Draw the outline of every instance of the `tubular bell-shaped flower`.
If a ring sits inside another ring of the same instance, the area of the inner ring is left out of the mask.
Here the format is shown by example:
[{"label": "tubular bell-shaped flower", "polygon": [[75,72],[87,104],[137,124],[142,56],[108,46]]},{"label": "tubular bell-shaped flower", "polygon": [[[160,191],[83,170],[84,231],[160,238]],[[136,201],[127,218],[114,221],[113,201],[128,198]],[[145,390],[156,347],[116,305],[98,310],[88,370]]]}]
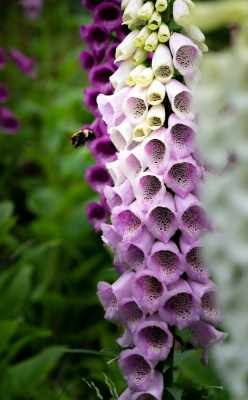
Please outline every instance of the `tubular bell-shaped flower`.
[{"label": "tubular bell-shaped flower", "polygon": [[[99,32],[95,22],[92,33],[89,27],[81,32],[84,37],[90,37],[97,56],[91,57],[91,51],[82,55],[82,62],[89,71],[91,82],[95,82],[100,93],[96,99],[92,93],[92,108],[97,116],[96,125],[100,139],[90,146],[96,157],[102,164],[101,169],[89,170],[88,179],[101,195],[101,204],[105,205],[110,223],[101,222],[104,218],[103,208],[92,207],[91,217],[97,228],[102,230],[102,240],[114,251],[114,264],[120,276],[113,285],[103,282],[98,285],[98,295],[105,311],[105,317],[123,326],[124,334],[117,341],[122,348],[127,348],[120,354],[119,365],[128,385],[119,400],[162,400],[164,383],[162,375],[157,371],[157,364],[171,357],[176,339],[182,329],[188,328],[192,334],[191,342],[206,349],[223,338],[223,334],[214,327],[220,322],[220,316],[216,303],[216,291],[201,255],[201,236],[212,228],[199,198],[199,186],[203,179],[205,171],[196,145],[197,125],[192,106],[192,93],[189,87],[196,77],[204,44],[204,38],[195,27],[188,25],[187,19],[193,6],[191,0],[159,0],[153,1],[133,0],[122,0],[123,24],[127,30],[122,41],[116,48],[117,68],[110,59],[99,65],[106,36],[119,19],[118,0],[102,4],[96,13],[97,19],[103,23],[103,33],[97,44]],[[112,148],[104,138],[106,134],[113,144]],[[113,93],[109,89],[108,78],[114,87]],[[109,51],[112,55],[116,44],[116,39]],[[105,14],[111,9],[109,17]]]}]

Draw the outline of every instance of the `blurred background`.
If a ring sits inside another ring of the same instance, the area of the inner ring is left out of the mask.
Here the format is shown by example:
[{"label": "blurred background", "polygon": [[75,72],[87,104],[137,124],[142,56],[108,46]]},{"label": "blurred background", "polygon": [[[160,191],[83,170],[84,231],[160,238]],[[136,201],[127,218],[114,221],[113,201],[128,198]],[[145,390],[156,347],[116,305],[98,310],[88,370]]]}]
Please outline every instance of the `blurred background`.
[{"label": "blurred background", "polygon": [[[115,341],[119,333],[115,327],[104,320],[102,309],[95,294],[97,281],[102,280],[113,281],[115,277],[110,255],[88,223],[85,213],[85,205],[96,196],[83,180],[84,170],[93,162],[87,149],[74,150],[70,143],[70,135],[84,123],[91,122],[92,116],[83,106],[83,88],[87,86],[87,77],[80,68],[79,54],[83,47],[79,34],[80,25],[90,22],[90,17],[82,6],[80,0],[46,0],[37,17],[28,15],[19,1],[1,0],[0,13],[0,47],[8,53],[5,68],[0,69],[0,81],[8,86],[9,96],[5,106],[13,112],[21,127],[15,132],[2,124],[0,128],[0,299],[0,400],[42,400],[115,399],[125,385],[114,362],[119,351]],[[242,358],[242,346],[234,351],[236,358],[234,364],[230,364],[230,374],[226,375],[220,360],[223,353],[214,355],[208,368],[201,364],[199,352],[191,350],[178,361],[179,370],[177,378],[187,389],[188,394],[174,399],[202,399],[247,400],[247,359]],[[247,93],[242,82],[247,82],[247,55],[238,60],[246,65],[240,72],[235,66],[233,48],[233,25],[230,16],[211,27],[205,25],[208,45],[211,51],[212,63],[205,67],[205,83],[199,103],[203,110],[209,110],[221,88],[222,77],[228,65],[229,74],[224,83],[236,76],[236,99],[240,100],[239,89],[243,88],[243,99],[239,104],[244,115],[247,109]],[[24,74],[10,58],[11,49],[17,49],[33,60],[32,73],[26,68]],[[235,391],[231,379],[240,379],[240,373],[231,375],[241,360],[245,364],[241,383]],[[206,111],[202,126],[211,130],[218,115]],[[209,17],[211,22],[217,12],[213,9],[210,14],[203,14],[203,25]],[[232,119],[234,125],[226,124],[222,129],[232,135],[235,124]],[[209,207],[219,201],[216,192]],[[216,142],[209,144],[209,152],[216,148]],[[226,223],[229,213],[226,205],[226,213],[222,220]],[[213,85],[212,97],[205,90]],[[226,101],[230,90],[221,92]],[[223,53],[229,55],[228,62],[223,62]],[[248,258],[245,254],[241,262],[246,266]],[[246,125],[244,120],[242,126],[238,132],[243,133]],[[235,144],[230,143],[227,152],[228,155]],[[222,160],[218,151],[214,159]],[[218,76],[215,64],[217,59],[219,68]],[[244,338],[247,334],[246,325],[243,328]],[[221,190],[230,187],[230,180]],[[237,180],[234,175],[232,185]],[[224,243],[221,250],[225,253]],[[226,137],[222,135],[223,143]]]}]

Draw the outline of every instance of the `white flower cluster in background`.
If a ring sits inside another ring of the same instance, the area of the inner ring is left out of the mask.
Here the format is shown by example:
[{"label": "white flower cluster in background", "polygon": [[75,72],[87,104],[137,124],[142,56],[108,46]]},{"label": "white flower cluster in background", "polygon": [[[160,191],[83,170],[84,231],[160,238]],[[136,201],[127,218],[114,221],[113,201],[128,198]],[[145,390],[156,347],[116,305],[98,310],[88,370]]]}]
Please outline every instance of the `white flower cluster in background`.
[{"label": "white flower cluster in background", "polygon": [[248,348],[247,344],[248,330],[248,185],[248,30],[244,29],[236,35],[232,48],[224,52],[210,54],[206,56],[202,66],[202,77],[195,94],[196,105],[198,109],[200,130],[199,137],[201,151],[211,172],[208,177],[203,189],[203,196],[215,226],[216,232],[205,239],[205,255],[209,266],[219,288],[220,302],[223,310],[225,330],[229,333],[229,337],[223,344],[216,347],[213,354],[225,383],[229,386],[233,400],[247,400],[248,386]]}]

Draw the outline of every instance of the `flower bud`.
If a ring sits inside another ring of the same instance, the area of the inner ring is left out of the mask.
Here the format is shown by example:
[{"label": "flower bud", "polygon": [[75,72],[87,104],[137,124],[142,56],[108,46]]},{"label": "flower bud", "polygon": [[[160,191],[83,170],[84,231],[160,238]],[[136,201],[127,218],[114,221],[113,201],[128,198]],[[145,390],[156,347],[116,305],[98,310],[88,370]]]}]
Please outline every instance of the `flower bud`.
[{"label": "flower bud", "polygon": [[149,86],[152,83],[154,76],[152,68],[145,68],[138,77],[137,80],[137,82],[140,86],[145,87]]},{"label": "flower bud", "polygon": [[154,54],[152,61],[152,67],[155,77],[163,83],[166,83],[172,78],[174,69],[173,67],[173,63],[172,58],[170,51],[166,45],[160,44],[157,48]]},{"label": "flower bud", "polygon": [[150,34],[145,43],[144,49],[148,52],[152,52],[156,50],[158,43],[158,37],[157,33],[154,32]]},{"label": "flower bud", "polygon": [[129,74],[127,81],[127,83],[129,86],[133,86],[138,83],[138,79],[140,75],[146,67],[142,64],[140,64],[134,68]]},{"label": "flower bud", "polygon": [[136,50],[132,56],[132,62],[136,65],[138,65],[142,63],[146,60],[147,56],[147,55],[146,51],[143,50],[138,48],[137,50],[136,48]]},{"label": "flower bud", "polygon": [[133,31],[128,34],[124,40],[120,43],[116,49],[116,60],[117,62],[126,60],[132,56],[135,50],[135,48],[134,41],[138,33],[138,31]]},{"label": "flower bud", "polygon": [[160,43],[165,43],[169,40],[170,36],[170,32],[168,26],[164,23],[162,23],[159,28],[158,35],[158,39]]},{"label": "flower bud", "polygon": [[141,0],[130,0],[127,5],[124,11],[123,16],[123,24],[129,24],[137,18],[138,12],[143,3],[143,1]]},{"label": "flower bud", "polygon": [[149,20],[151,17],[153,13],[154,9],[154,5],[152,1],[147,1],[147,2],[143,4],[143,6],[139,9],[138,14],[138,19],[145,22]]},{"label": "flower bud", "polygon": [[166,90],[165,85],[161,82],[159,80],[155,79],[152,83],[148,89],[147,95],[148,103],[151,105],[158,105],[162,103],[165,97]]},{"label": "flower bud", "polygon": [[135,46],[139,48],[143,48],[147,39],[149,36],[150,32],[146,25],[140,31],[135,40]]},{"label": "flower bud", "polygon": [[160,104],[161,105],[156,105],[151,107],[148,112],[146,119],[146,121],[148,125],[152,130],[156,130],[160,128],[164,125],[165,119],[165,110],[164,106]]},{"label": "flower bud", "polygon": [[138,142],[143,141],[143,139],[149,135],[151,131],[150,127],[145,123],[142,123],[138,125],[134,128],[133,135],[133,139]]},{"label": "flower bud", "polygon": [[157,30],[161,24],[162,20],[161,16],[158,12],[154,11],[151,17],[148,22],[148,28],[153,31]]},{"label": "flower bud", "polygon": [[167,9],[168,5],[168,1],[166,0],[156,0],[155,7],[157,11],[161,13],[165,11]]}]

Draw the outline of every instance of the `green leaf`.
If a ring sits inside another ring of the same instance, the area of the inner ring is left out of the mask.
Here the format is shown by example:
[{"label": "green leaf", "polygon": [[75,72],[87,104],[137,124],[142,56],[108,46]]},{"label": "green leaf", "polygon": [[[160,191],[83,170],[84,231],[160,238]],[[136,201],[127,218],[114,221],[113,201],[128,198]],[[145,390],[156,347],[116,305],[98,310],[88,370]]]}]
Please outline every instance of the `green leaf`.
[{"label": "green leaf", "polygon": [[204,365],[201,359],[202,357],[202,352],[198,350],[189,350],[182,353],[181,356],[177,356],[175,362],[179,369],[179,372],[183,374],[184,376],[195,384],[203,387],[210,386],[220,386],[220,383],[216,375],[212,369],[208,366]]},{"label": "green leaf", "polygon": [[166,390],[168,392],[172,395],[173,399],[177,400],[181,400],[182,398],[183,390],[179,388],[175,387],[167,387]]},{"label": "green leaf", "polygon": [[4,321],[0,321],[0,353],[8,349],[6,349],[8,344],[15,333],[19,324],[19,321],[17,320],[2,320]]},{"label": "green leaf", "polygon": [[13,212],[13,204],[11,202],[7,201],[5,202],[1,202],[0,205],[0,225],[1,225],[7,221],[5,220],[7,220],[12,216]]},{"label": "green leaf", "polygon": [[16,275],[13,275],[12,279],[8,279],[1,291],[0,314],[3,319],[8,319],[13,318],[20,315],[21,310],[30,292],[31,288],[31,282],[32,268],[29,266],[24,266],[17,270]]},{"label": "green leaf", "polygon": [[51,347],[44,350],[38,354],[9,368],[7,372],[7,382],[11,390],[15,394],[30,393],[42,383],[46,378],[51,371],[56,365],[59,360],[63,354],[65,350],[65,348],[61,346]]}]

